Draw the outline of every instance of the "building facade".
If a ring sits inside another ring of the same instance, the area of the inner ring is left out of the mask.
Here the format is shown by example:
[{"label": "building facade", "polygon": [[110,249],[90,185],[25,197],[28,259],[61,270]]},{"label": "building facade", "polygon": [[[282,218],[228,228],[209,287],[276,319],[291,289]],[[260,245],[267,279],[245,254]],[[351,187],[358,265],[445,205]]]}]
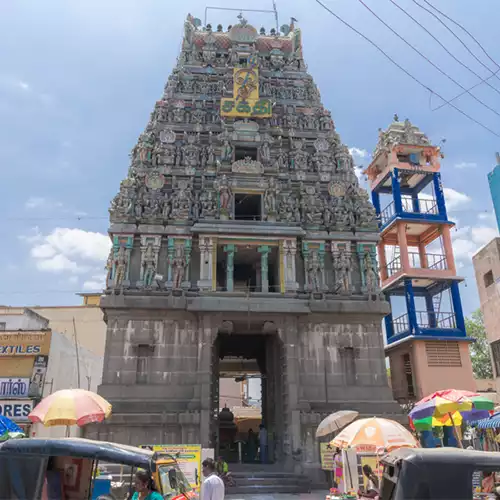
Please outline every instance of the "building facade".
[{"label": "building facade", "polygon": [[496,152],[496,165],[494,169],[488,174],[488,181],[491,195],[493,203],[494,209],[497,225],[498,230],[500,231],[500,154]]},{"label": "building facade", "polygon": [[[98,356],[80,345],[76,348],[74,339],[70,341],[65,335],[52,330],[48,319],[29,309],[12,308],[9,314],[0,315],[0,324],[3,328],[0,332],[0,414],[7,416],[23,428],[27,435],[41,437],[65,437],[65,426],[46,428],[40,424],[32,425],[27,416],[40,400],[58,390],[78,387],[96,391],[102,376],[102,356]],[[82,430],[75,427],[71,429],[72,435],[80,435]]]},{"label": "building facade", "polygon": [[320,470],[314,432],[323,415],[337,409],[355,409],[366,415],[398,415],[399,409],[388,388],[380,322],[390,309],[379,291],[376,266],[377,220],[367,192],[358,186],[351,156],[336,131],[330,114],[322,105],[318,88],[307,71],[302,52],[301,32],[292,24],[282,33],[258,31],[240,16],[238,23],[227,29],[200,28],[199,20],[187,16],[181,54],[146,127],[133,150],[128,173],[111,205],[109,234],[114,244],[108,262],[107,288],[101,302],[107,324],[103,382],[98,392],[113,404],[113,418],[89,431],[88,436],[128,443],[196,443],[218,449],[219,364],[225,357],[254,360],[262,376],[262,418],[273,438],[272,460],[291,470],[298,464],[311,471]]},{"label": "building facade", "polygon": [[396,399],[402,403],[415,401],[438,390],[456,387],[473,391],[475,387],[469,351],[469,339],[466,333],[458,283],[464,280],[457,275],[452,246],[450,230],[455,224],[448,219],[440,174],[441,151],[415,126],[407,120],[401,123],[396,115],[394,121],[385,132],[380,130],[379,141],[373,154],[373,160],[366,170],[370,183],[373,203],[378,215],[381,232],[378,253],[382,291],[391,305],[391,313],[385,316],[386,350],[391,366],[392,388]]}]

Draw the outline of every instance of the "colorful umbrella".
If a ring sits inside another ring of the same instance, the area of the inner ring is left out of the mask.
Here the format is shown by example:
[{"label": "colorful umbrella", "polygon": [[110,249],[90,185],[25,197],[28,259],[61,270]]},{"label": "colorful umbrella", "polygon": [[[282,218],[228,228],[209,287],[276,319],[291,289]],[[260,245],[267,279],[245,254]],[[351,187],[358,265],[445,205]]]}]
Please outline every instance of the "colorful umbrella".
[{"label": "colorful umbrella", "polygon": [[331,441],[330,445],[342,448],[352,447],[360,451],[371,452],[388,451],[404,447],[415,448],[420,447],[413,435],[404,427],[400,424],[394,421],[386,419],[373,417],[358,420],[352,423],[342,431]]},{"label": "colorful umbrella", "polygon": [[428,396],[417,403],[409,415],[414,425],[417,430],[425,430],[429,429],[433,426],[455,426],[460,425],[463,420],[469,421],[488,417],[490,411],[494,410],[494,403],[489,399],[474,392],[451,389],[436,392]]},{"label": "colorful umbrella", "polygon": [[359,414],[358,412],[345,410],[343,411],[338,411],[327,416],[319,425],[316,432],[316,438],[320,437],[325,436],[334,432],[338,431],[344,427],[352,422]]},{"label": "colorful umbrella", "polygon": [[110,416],[112,408],[110,403],[97,394],[92,392],[80,389],[67,389],[58,391],[43,399],[28,416],[32,423],[41,423],[46,427],[50,426],[63,425],[68,426],[75,425],[82,426],[90,423],[101,422]]},{"label": "colorful umbrella", "polygon": [[0,415],[0,441],[4,441],[8,439],[12,439],[17,438],[24,437],[24,434],[21,428],[8,418],[4,416]]}]

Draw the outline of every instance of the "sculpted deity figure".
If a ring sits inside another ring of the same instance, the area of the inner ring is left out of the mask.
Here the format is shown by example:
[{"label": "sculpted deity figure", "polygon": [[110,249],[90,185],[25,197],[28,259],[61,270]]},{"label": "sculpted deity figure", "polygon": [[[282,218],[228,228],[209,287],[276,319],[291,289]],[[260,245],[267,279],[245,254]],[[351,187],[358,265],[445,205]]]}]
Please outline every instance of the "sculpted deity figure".
[{"label": "sculpted deity figure", "polygon": [[221,157],[221,161],[224,161],[231,162],[233,157],[233,149],[231,145],[227,139],[225,139],[223,144]]},{"label": "sculpted deity figure", "polygon": [[260,149],[260,159],[263,164],[269,164],[271,159],[271,154],[270,150],[269,141],[265,139]]},{"label": "sculpted deity figure", "polygon": [[378,279],[371,253],[367,250],[364,255],[364,265],[365,271],[366,287],[368,294],[372,294],[376,293],[378,286]]},{"label": "sculpted deity figure", "polygon": [[264,205],[266,212],[267,216],[272,214],[276,214],[277,210],[277,198],[280,191],[278,186],[274,177],[269,178],[269,185],[265,192],[264,197]]},{"label": "sculpted deity figure", "polygon": [[308,257],[307,262],[307,269],[309,285],[311,292],[320,292],[320,278],[322,271],[322,267],[319,256],[317,251],[312,251]]},{"label": "sculpted deity figure", "polygon": [[219,206],[221,210],[228,212],[229,210],[232,197],[232,192],[226,175],[223,175],[220,181],[214,182],[217,191],[219,195]]},{"label": "sculpted deity figure", "polygon": [[186,262],[185,256],[184,247],[180,245],[176,246],[174,257],[172,263],[172,283],[173,289],[177,289],[181,288],[182,281],[184,277]]},{"label": "sculpted deity figure", "polygon": [[156,256],[151,241],[147,246],[144,254],[142,266],[144,287],[151,287],[156,273]]},{"label": "sculpted deity figure", "polygon": [[217,203],[214,194],[212,190],[204,190],[201,195],[200,199],[201,211],[200,218],[215,218],[217,211]]},{"label": "sculpted deity figure", "polygon": [[108,258],[105,266],[106,274],[106,286],[110,286],[109,285],[111,281],[113,269],[114,253],[114,249],[112,248],[108,256]]},{"label": "sculpted deity figure", "polygon": [[193,197],[191,187],[189,184],[184,181],[179,181],[179,184],[176,183],[174,178],[174,183],[177,187],[172,196],[171,217],[174,219],[186,220],[190,218],[193,201]]},{"label": "sculpted deity figure", "polygon": [[121,245],[115,258],[115,262],[114,263],[115,267],[114,286],[116,288],[123,286],[123,283],[126,277],[126,273],[128,261],[125,247]]},{"label": "sculpted deity figure", "polygon": [[350,282],[350,267],[351,265],[350,258],[345,250],[341,249],[337,255],[337,257],[335,260],[336,282],[336,292],[347,294],[351,293]]}]

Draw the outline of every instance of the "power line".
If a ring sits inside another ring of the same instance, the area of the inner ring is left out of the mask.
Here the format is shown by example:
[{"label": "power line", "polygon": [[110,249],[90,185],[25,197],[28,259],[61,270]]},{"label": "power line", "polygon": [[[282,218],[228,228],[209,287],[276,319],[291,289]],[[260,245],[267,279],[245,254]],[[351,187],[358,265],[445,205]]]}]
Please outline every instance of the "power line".
[{"label": "power line", "polygon": [[[423,83],[397,62],[390,56],[379,46],[369,38],[341,18],[319,0],[313,0],[317,3],[338,20],[373,46],[395,65],[397,67],[418,84],[426,90],[434,94],[445,102],[445,99],[439,94]],[[449,103],[451,107],[470,120],[494,135],[500,138],[500,135],[465,112],[452,103]]]},{"label": "power line", "polygon": [[488,68],[487,68],[490,73],[493,73],[488,78],[483,78],[466,64],[464,63],[456,57],[454,55],[451,51],[447,49],[445,45],[424,26],[406,10],[393,0],[388,0],[407,16],[411,19],[419,26],[441,46],[451,57],[463,67],[469,71],[482,81],[471,88],[474,88],[478,85],[485,83],[492,89],[500,95],[500,90],[488,83],[487,80],[496,75]]},{"label": "power line", "polygon": [[362,0],[358,0],[365,8],[385,26],[394,34],[413,50],[418,54],[430,64],[444,76],[454,83],[471,96],[475,100],[483,106],[495,114],[500,117],[500,113],[493,108],[488,105],[478,98],[456,80],[438,66],[413,45],[409,42],[402,36],[380,17]]},{"label": "power line", "polygon": [[[464,28],[450,18],[449,19],[460,27],[473,38],[490,60],[494,63],[497,68],[498,69],[494,72],[486,65],[474,54],[460,37],[445,23],[435,14],[424,6],[419,3],[415,0],[412,0],[417,6],[424,10],[433,17],[448,31],[459,41],[474,59],[478,62],[492,74],[486,81],[494,77],[500,80],[497,74],[500,70],[500,66],[493,60],[478,41]],[[450,100],[445,102],[433,110],[434,111],[438,110],[467,93],[468,92],[462,92]],[[446,17],[448,17],[425,0],[426,3]],[[472,87],[468,90],[472,90],[484,82],[480,82]]]},{"label": "power line", "polygon": [[[500,69],[499,65],[488,53],[477,39],[463,26],[459,23],[455,21],[437,8],[428,1],[426,0],[422,0],[429,6],[451,22],[456,25],[460,28],[473,39],[483,52],[493,63],[498,69]],[[439,18],[433,14],[427,9],[416,2],[416,0],[413,0],[413,2],[436,17],[437,20],[446,27],[447,30],[451,33],[458,39],[477,61],[481,64],[491,72],[492,70],[473,54],[463,41],[443,22]]]}]

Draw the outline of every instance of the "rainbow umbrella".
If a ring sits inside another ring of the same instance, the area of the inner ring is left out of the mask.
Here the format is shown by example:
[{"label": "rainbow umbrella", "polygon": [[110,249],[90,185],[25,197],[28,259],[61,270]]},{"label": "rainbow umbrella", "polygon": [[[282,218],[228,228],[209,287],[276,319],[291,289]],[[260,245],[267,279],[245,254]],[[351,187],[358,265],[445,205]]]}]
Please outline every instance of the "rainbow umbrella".
[{"label": "rainbow umbrella", "polygon": [[74,425],[82,426],[90,423],[101,422],[110,416],[112,408],[110,403],[97,394],[92,392],[81,389],[70,389],[58,391],[43,399],[28,416],[31,422],[36,423],[42,423],[45,427],[63,425],[68,427]]},{"label": "rainbow umbrella", "polygon": [[418,402],[409,415],[412,424],[416,431],[430,430],[434,427],[447,426],[457,426],[461,425],[463,421],[473,421],[488,417],[494,408],[494,403],[489,399],[474,392],[451,389],[436,392]]}]

